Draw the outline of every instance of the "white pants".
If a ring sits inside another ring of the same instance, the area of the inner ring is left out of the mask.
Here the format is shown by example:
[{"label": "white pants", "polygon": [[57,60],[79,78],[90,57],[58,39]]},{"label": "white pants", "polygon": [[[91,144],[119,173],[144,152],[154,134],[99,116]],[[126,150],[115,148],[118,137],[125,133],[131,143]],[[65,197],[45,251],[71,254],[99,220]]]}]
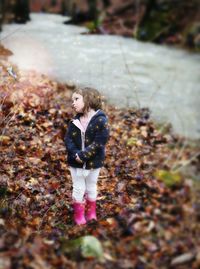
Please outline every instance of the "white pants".
[{"label": "white pants", "polygon": [[85,193],[87,197],[87,198],[92,201],[96,200],[97,196],[97,182],[100,171],[100,168],[88,170],[80,168],[78,168],[70,167],[71,177],[72,175],[73,189],[72,197],[75,201],[80,202],[82,202],[84,198]]}]

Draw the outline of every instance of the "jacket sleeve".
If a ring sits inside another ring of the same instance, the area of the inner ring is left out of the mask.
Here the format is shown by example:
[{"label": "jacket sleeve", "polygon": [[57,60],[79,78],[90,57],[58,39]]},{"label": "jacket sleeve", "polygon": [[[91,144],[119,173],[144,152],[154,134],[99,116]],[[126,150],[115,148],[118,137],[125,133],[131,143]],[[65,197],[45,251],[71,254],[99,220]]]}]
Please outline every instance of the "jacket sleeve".
[{"label": "jacket sleeve", "polygon": [[104,117],[99,118],[102,119],[93,127],[97,129],[94,141],[87,147],[82,151],[79,151],[78,154],[79,158],[84,162],[86,162],[90,159],[94,157],[100,148],[104,148],[108,140],[109,136],[109,129],[107,119]]},{"label": "jacket sleeve", "polygon": [[68,152],[68,155],[71,155],[74,159],[76,154],[79,150],[75,144],[72,138],[72,126],[71,122],[70,122],[67,129],[64,140],[67,152]]}]

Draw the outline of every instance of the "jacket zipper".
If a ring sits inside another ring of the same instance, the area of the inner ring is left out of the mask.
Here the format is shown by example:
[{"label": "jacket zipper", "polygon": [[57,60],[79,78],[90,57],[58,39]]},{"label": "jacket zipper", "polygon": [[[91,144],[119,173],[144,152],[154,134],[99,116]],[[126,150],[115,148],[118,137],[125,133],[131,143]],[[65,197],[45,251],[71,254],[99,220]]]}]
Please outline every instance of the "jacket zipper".
[{"label": "jacket zipper", "polygon": [[[82,145],[82,151],[84,151],[85,147],[85,132],[81,131],[81,135]],[[86,161],[83,165],[83,169],[85,169],[86,165]]]},{"label": "jacket zipper", "polygon": [[[85,134],[90,123],[93,118],[93,116],[88,123],[86,129],[84,133],[81,129],[81,133],[82,147],[83,152],[85,148]],[[83,165],[83,169],[87,168],[86,167],[86,161]],[[96,111],[95,115],[98,111],[99,111],[100,110]]]}]

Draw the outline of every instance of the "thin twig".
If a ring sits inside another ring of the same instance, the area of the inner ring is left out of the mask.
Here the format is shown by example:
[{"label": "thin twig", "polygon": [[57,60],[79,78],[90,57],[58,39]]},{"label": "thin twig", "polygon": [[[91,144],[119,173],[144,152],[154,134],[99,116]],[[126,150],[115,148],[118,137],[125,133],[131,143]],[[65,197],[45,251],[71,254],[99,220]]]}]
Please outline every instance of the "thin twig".
[{"label": "thin twig", "polygon": [[[18,110],[15,110],[13,115],[11,117],[7,122],[4,128],[3,129],[1,134],[0,135],[1,136],[3,136],[5,132],[7,127],[8,127],[10,122],[15,118],[17,111]],[[3,142],[1,142],[0,145],[1,148]],[[18,107],[20,105],[19,103]],[[15,109],[17,108],[15,107],[14,107]]]},{"label": "thin twig", "polygon": [[21,29],[24,27],[22,26],[20,27],[16,29],[14,29],[16,30],[8,34],[4,37],[0,39],[0,43],[3,39],[4,40],[13,35]]},{"label": "thin twig", "polygon": [[[12,200],[14,201],[13,202],[19,198],[22,194],[24,191],[23,189],[18,195],[17,197],[7,198],[6,201]],[[14,199],[15,200],[13,200],[13,199]]]},{"label": "thin twig", "polygon": [[43,223],[44,219],[46,215],[52,208],[52,207],[56,205],[55,203],[49,207],[45,212],[46,213],[44,213],[38,228],[37,231],[39,232]]},{"label": "thin twig", "polygon": [[[122,47],[121,42],[119,42],[120,48],[124,63],[125,67],[127,71],[130,76],[135,88],[136,88],[136,84],[137,85],[131,74],[129,67],[126,61],[126,60]],[[137,90],[132,91],[134,92],[138,108],[139,108],[141,107],[139,99],[137,92]]]},{"label": "thin twig", "polygon": [[0,105],[0,109],[2,110],[2,107],[6,99],[9,94],[8,92],[7,95],[5,95]]},{"label": "thin twig", "polygon": [[[180,115],[174,106],[173,109],[178,117],[181,123],[182,127],[184,131],[184,138],[185,136],[185,128],[184,124]],[[184,148],[186,147],[187,141],[185,141],[180,149],[179,148],[178,154],[178,158],[175,158],[177,159],[173,162],[175,163],[177,161],[180,156],[180,152],[182,153]],[[173,155],[176,149],[176,148],[170,153],[172,154],[169,154],[168,158],[165,160],[164,165],[167,165],[168,162],[171,161]],[[175,147],[179,142],[178,140],[177,143],[176,142]],[[175,167],[173,166],[177,164],[175,164],[172,166]]]},{"label": "thin twig", "polygon": [[188,160],[186,161],[179,167],[172,169],[173,172],[177,172],[178,171],[184,167],[188,165],[200,155],[200,151],[194,155]]}]

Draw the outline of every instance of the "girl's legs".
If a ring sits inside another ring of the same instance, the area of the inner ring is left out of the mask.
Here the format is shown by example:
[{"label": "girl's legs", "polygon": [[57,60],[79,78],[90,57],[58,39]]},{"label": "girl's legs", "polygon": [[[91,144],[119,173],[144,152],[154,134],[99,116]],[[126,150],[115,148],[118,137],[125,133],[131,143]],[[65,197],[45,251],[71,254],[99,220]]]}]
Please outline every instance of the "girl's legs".
[{"label": "girl's legs", "polygon": [[86,184],[86,195],[88,200],[92,201],[96,201],[97,195],[97,182],[100,171],[100,168],[95,169],[91,170],[90,171],[90,172],[86,178],[85,182]]},{"label": "girl's legs", "polygon": [[101,168],[92,170],[86,178],[86,205],[87,209],[86,214],[86,218],[88,221],[94,219],[96,220],[97,219],[96,214],[96,207],[97,189],[97,182],[100,170],[100,169]]},{"label": "girl's legs", "polygon": [[97,187],[97,182],[100,170],[100,168],[91,170],[87,170],[70,167],[70,169],[73,185],[73,189],[72,196],[74,203],[73,202],[74,212],[74,220],[76,224],[85,224],[86,222],[84,214],[84,194],[86,194],[87,207],[87,211],[86,216],[87,216],[87,220],[96,219],[96,209]]},{"label": "girl's legs", "polygon": [[70,167],[71,176],[72,178],[73,188],[72,197],[74,201],[81,203],[83,202],[83,199],[86,189],[85,179],[81,173],[78,172],[80,171],[76,168]]},{"label": "girl's legs", "polygon": [[78,171],[76,168],[70,167],[70,169],[73,185],[73,189],[72,196],[73,200],[74,218],[74,222],[79,225],[85,224],[86,223],[85,216],[85,205],[83,199],[85,193],[86,187],[85,182],[85,178],[79,173],[76,172]]}]

